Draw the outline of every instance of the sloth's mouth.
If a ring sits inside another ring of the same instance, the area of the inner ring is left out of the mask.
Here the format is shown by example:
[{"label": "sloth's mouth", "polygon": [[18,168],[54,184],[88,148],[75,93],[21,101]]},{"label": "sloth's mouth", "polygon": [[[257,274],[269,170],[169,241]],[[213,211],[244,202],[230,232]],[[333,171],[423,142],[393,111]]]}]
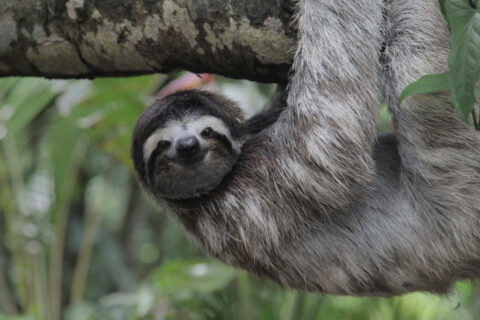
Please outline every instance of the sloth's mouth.
[{"label": "sloth's mouth", "polygon": [[205,158],[208,150],[203,150],[194,155],[186,157],[178,157],[174,159],[174,161],[183,166],[187,167],[195,165],[203,161]]}]

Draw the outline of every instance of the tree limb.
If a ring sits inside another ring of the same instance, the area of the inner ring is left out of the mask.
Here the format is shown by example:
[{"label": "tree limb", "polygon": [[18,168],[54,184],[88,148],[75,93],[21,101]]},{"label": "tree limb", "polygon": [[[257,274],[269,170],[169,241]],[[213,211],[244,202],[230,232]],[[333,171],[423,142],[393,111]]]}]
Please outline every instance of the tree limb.
[{"label": "tree limb", "polygon": [[121,76],[165,72],[180,68],[198,72],[216,73],[231,77],[252,79],[259,81],[285,81],[293,56],[294,32],[289,26],[293,6],[291,0],[101,0],[0,0],[0,76],[40,76],[62,78],[90,78],[100,76]]}]

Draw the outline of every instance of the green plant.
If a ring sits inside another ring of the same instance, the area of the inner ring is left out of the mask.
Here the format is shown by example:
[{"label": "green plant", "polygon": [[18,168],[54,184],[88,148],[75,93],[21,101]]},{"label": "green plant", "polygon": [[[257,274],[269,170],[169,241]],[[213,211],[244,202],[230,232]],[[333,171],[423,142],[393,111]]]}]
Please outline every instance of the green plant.
[{"label": "green plant", "polygon": [[480,75],[480,6],[478,6],[478,0],[439,0],[443,12],[451,31],[450,40],[450,51],[448,59],[449,72],[437,75],[427,75],[406,87],[401,95],[400,101],[413,94],[428,93],[440,91],[450,91],[452,99],[457,110],[464,120],[468,122],[471,114],[473,123],[478,130],[480,126],[479,120],[474,109],[476,99],[474,95],[479,95],[480,91],[476,86],[478,80]]}]

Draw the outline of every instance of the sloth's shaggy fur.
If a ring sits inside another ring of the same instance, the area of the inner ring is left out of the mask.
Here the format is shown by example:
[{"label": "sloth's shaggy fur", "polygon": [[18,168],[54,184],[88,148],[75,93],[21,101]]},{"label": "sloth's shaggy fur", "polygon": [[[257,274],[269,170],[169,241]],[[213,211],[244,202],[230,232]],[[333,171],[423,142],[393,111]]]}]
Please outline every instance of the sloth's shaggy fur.
[{"label": "sloth's shaggy fur", "polygon": [[[287,287],[337,294],[390,296],[418,290],[445,292],[455,280],[480,277],[480,141],[475,131],[460,120],[446,94],[416,95],[399,105],[398,96],[405,86],[426,74],[436,74],[446,71],[449,33],[436,0],[299,0],[296,18],[299,38],[288,95],[287,106],[275,123],[246,142],[234,166],[216,189],[203,196],[179,201],[164,199],[190,233],[208,252],[229,264],[245,269],[261,277],[269,278]],[[380,91],[388,102],[394,117],[395,135],[376,137],[376,118]],[[141,181],[149,181],[142,169],[142,146],[150,132],[139,130],[135,132],[132,152]],[[142,117],[136,126],[157,128],[163,124],[151,117]],[[145,182],[146,189],[159,199],[165,198],[155,192],[155,186]],[[219,116],[235,137],[235,126]]]}]

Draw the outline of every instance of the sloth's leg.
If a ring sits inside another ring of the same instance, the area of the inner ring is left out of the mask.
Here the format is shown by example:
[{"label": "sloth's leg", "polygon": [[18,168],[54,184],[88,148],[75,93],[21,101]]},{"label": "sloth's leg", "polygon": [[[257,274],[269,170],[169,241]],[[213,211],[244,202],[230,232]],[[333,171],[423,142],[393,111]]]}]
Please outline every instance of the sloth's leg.
[{"label": "sloth's leg", "polygon": [[[424,235],[430,239],[439,238],[443,241],[432,244],[429,256],[433,261],[439,256],[443,256],[442,266],[454,274],[460,272],[465,276],[474,276],[473,266],[480,261],[480,145],[478,133],[464,123],[454,109],[449,95],[445,93],[417,95],[408,98],[399,106],[398,99],[401,92],[406,86],[426,74],[438,74],[447,70],[448,42],[449,34],[446,23],[441,14],[437,1],[395,0],[388,9],[389,29],[386,35],[386,42],[384,56],[384,90],[394,117],[395,131],[398,141],[398,149],[401,160],[401,181],[405,196],[410,202],[425,228]],[[439,254],[433,254],[433,250],[437,250]]]}]

